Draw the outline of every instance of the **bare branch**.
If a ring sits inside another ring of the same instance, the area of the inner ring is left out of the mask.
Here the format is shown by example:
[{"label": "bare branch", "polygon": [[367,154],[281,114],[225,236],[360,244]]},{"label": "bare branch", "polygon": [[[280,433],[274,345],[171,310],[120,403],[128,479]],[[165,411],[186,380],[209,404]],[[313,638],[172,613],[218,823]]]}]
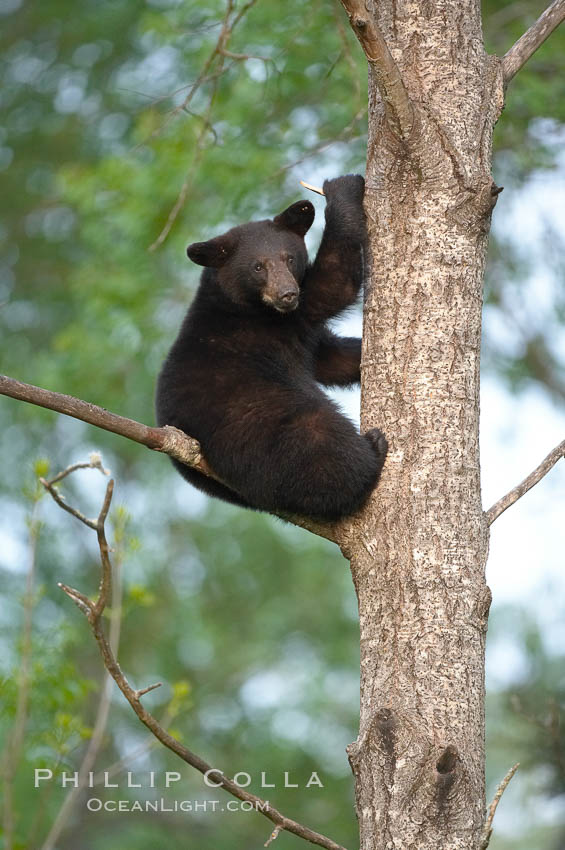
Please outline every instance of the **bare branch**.
[{"label": "bare branch", "polygon": [[114,481],[111,479],[108,483],[106,490],[105,497],[103,504],[101,508],[97,522],[99,528],[103,528],[105,521],[107,517],[113,493],[113,489]]},{"label": "bare branch", "polygon": [[111,479],[108,483],[103,504],[98,517],[96,528],[102,564],[102,572],[99,593],[99,597],[94,608],[94,617],[99,618],[110,600],[112,593],[112,567],[109,555],[110,550],[105,535],[105,522],[110,506],[113,493],[114,481]]},{"label": "bare branch", "polygon": [[[150,427],[136,421],[110,412],[103,408],[68,395],[50,391],[21,382],[4,375],[0,375],[0,395],[4,395],[62,413],[137,442],[153,450],[162,452],[207,476],[223,483],[208,464],[202,455],[199,442],[173,426]],[[280,518],[336,543],[335,524],[318,522],[305,517],[298,517],[280,514]],[[74,515],[91,528],[96,528],[96,521],[88,519],[74,509],[69,507],[55,490],[42,481],[53,497],[61,507]]]},{"label": "bare branch", "polygon": [[273,841],[275,841],[279,834],[280,834],[281,829],[278,825],[272,832],[270,836],[266,842],[264,843],[264,847],[267,847],[271,845]]},{"label": "bare branch", "polygon": [[552,450],[533,472],[507,494],[493,505],[485,514],[486,521],[489,526],[508,508],[512,505],[534,486],[551,470],[558,460],[565,456],[565,440]]},{"label": "bare branch", "polygon": [[160,683],[138,690],[132,688],[117,662],[114,651],[102,628],[102,615],[106,606],[111,583],[106,574],[112,569],[105,532],[105,521],[111,500],[113,482],[109,482],[104,501],[99,517],[97,531],[102,567],[101,590],[99,600],[95,603],[79,592],[62,584],[58,584],[86,616],[98,645],[106,669],[114,680],[141,721],[161,743],[198,771],[213,778],[217,787],[221,787],[240,800],[252,803],[254,808],[274,823],[278,831],[285,830],[328,850],[346,850],[342,846],[325,836],[310,829],[287,817],[272,807],[268,802],[238,786],[234,781],[210,765],[170,735],[143,706],[140,701],[141,696],[158,687]]},{"label": "bare branch", "polygon": [[163,452],[207,475],[212,475],[210,468],[202,457],[198,442],[172,426],[165,426],[161,428],[150,427],[138,422],[110,412],[103,408],[68,395],[50,391],[18,381],[0,374],[0,394],[24,401],[67,415],[108,431],[115,433],[146,446],[150,449]]},{"label": "bare branch", "polygon": [[350,24],[375,72],[379,90],[383,99],[389,123],[399,137],[403,139],[409,138],[415,123],[415,110],[403,81],[400,71],[372,14],[368,11],[364,0],[340,0],[348,16]]},{"label": "bare branch", "polygon": [[97,526],[96,520],[89,519],[77,509],[74,508],[67,504],[63,496],[62,497],[53,485],[42,477],[40,477],[39,481],[50,494],[54,500],[61,508],[74,516],[90,528],[96,530]]},{"label": "bare branch", "polygon": [[[84,792],[85,781],[94,766],[104,739],[111,704],[112,680],[105,668],[93,730],[78,771],[78,783],[69,789],[61,806],[42,845],[40,850],[54,850],[73,812]],[[117,655],[119,646],[121,626],[122,598],[121,585],[119,579],[113,586],[112,590],[109,640],[113,653]],[[100,455],[92,452],[89,464],[75,464],[65,470],[50,481],[59,480],[74,471],[86,467],[97,468],[105,474],[109,474],[103,467]],[[118,576],[121,563],[119,547],[115,569]],[[81,608],[88,618],[90,610]],[[103,509],[106,504],[108,493],[107,487]],[[90,600],[84,598],[90,607]],[[78,591],[72,591],[76,595]]]},{"label": "bare branch", "polygon": [[492,802],[489,808],[486,821],[484,826],[479,850],[486,850],[489,844],[492,833],[492,825],[496,810],[502,796],[513,776],[520,765],[517,762],[507,773],[499,785],[497,789]]},{"label": "bare branch", "polygon": [[76,590],[60,582],[57,584],[69,597],[85,615],[90,620],[93,615],[94,604],[83,594]]},{"label": "bare branch", "polygon": [[99,469],[105,475],[109,475],[109,471],[103,468],[100,455],[94,452],[93,451],[88,462],[77,463],[69,466],[57,474],[57,475],[48,481],[49,485],[53,485],[59,482],[75,471],[80,469],[95,468]]},{"label": "bare branch", "polygon": [[137,690],[135,693],[138,700],[140,697],[162,686],[163,682],[158,682],[153,684],[142,689]]},{"label": "bare branch", "polygon": [[[106,475],[110,472],[103,468],[100,455],[96,453],[92,453],[89,462],[78,463],[69,466],[56,475],[55,477],[48,481],[41,476],[39,480],[42,485],[50,494],[54,500],[61,508],[74,516],[87,526],[95,530],[99,527],[100,521],[100,516],[97,521],[89,519],[77,509],[67,504],[64,498],[57,490],[54,485],[62,480],[70,474],[79,469],[92,468],[96,468]],[[106,507],[106,513],[109,507],[108,496],[108,488],[114,483],[110,481],[106,493],[106,498],[103,505],[102,512]]]},{"label": "bare branch", "polygon": [[565,18],[565,0],[555,0],[538,19],[504,56],[502,61],[503,78],[506,86],[509,82]]}]

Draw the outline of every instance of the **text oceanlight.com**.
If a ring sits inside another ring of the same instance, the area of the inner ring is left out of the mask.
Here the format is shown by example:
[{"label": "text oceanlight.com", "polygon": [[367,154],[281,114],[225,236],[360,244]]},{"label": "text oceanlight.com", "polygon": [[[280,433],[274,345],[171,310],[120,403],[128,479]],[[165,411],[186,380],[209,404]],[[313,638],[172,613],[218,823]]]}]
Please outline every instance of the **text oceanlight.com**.
[{"label": "text oceanlight.com", "polygon": [[161,798],[157,800],[103,800],[94,797],[86,800],[86,808],[91,812],[125,812],[130,813],[141,812],[145,813],[152,812],[158,813],[183,812],[197,813],[245,811],[269,811],[270,807],[269,801],[247,801],[229,800],[221,802],[217,800],[165,800]]}]

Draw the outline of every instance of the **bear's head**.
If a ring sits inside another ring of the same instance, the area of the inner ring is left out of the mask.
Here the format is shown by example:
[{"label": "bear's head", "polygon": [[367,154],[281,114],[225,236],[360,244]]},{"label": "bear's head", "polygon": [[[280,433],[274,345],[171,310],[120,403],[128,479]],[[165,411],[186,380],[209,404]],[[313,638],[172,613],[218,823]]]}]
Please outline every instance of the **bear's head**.
[{"label": "bear's head", "polygon": [[246,306],[260,305],[284,313],[292,312],[298,306],[301,283],[306,270],[308,259],[304,238],[314,219],[314,207],[309,201],[303,200],[293,204],[273,219],[249,223],[235,227],[223,234],[205,242],[193,243],[187,247],[188,257],[197,264],[216,270],[215,278],[223,291],[234,303]]}]

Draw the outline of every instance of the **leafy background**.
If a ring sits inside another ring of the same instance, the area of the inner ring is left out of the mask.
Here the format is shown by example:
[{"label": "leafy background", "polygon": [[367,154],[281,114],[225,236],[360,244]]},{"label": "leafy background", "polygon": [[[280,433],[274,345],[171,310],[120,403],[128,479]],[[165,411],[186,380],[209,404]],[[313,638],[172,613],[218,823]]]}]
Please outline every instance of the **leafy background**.
[{"label": "leafy background", "polygon": [[[363,169],[366,143],[365,62],[335,0],[275,4],[176,0],[83,0],[79,9],[62,0],[0,0],[0,173],[0,354],[4,374],[86,399],[151,424],[154,379],[197,282],[198,270],[185,262],[184,245],[242,220],[272,214],[299,197],[298,182]],[[118,657],[136,686],[165,682],[144,701],[157,715],[169,717],[174,733],[220,769],[252,774],[251,790],[262,793],[284,812],[352,848],[357,839],[345,745],[355,738],[358,709],[358,632],[356,604],[346,564],[333,546],[271,519],[207,501],[178,478],[166,460],[122,439],[4,398],[0,403],[0,593],[1,730],[7,752],[26,652],[23,627],[26,577],[32,575],[31,687],[24,745],[13,779],[5,785],[14,815],[14,848],[42,848],[67,792],[54,783],[33,789],[33,767],[77,771],[93,727],[103,677],[97,651],[80,614],[55,586],[59,580],[94,594],[97,584],[96,545],[88,532],[41,497],[36,478],[48,461],[53,472],[99,448],[118,482],[114,516],[116,552],[123,578],[123,623]],[[549,421],[563,425],[565,299],[563,253],[565,98],[565,30],[558,30],[512,82],[505,112],[496,130],[495,180],[506,188],[497,205],[487,285],[484,360],[486,459],[496,466],[519,430],[534,462],[509,472],[492,499],[528,471],[553,444],[541,445]],[[536,563],[495,542],[521,535],[503,517],[493,532],[494,563],[510,562],[493,610],[489,639],[489,789],[519,760],[523,765],[499,808],[493,850],[565,848],[565,790],[563,589],[544,574],[544,560],[561,559],[558,524],[549,527],[550,542]],[[269,823],[254,813],[93,814],[79,801],[55,846],[89,848],[209,847],[258,846],[269,837]],[[181,770],[182,789],[131,792],[121,784],[119,799],[152,795],[195,800],[207,797],[200,778],[154,746],[118,693],[114,692],[96,772],[118,764],[120,781],[129,769],[145,783],[150,771]],[[488,50],[503,54],[543,9],[541,3],[487,1],[483,9]],[[105,486],[98,472],[78,473],[65,492],[95,514]],[[518,522],[551,513],[559,493],[549,479],[538,501],[515,509]],[[536,591],[517,598],[504,596],[513,575],[537,569]],[[284,789],[284,772],[302,787],[317,770],[325,788]],[[298,839],[282,833],[276,846],[299,847]],[[118,792],[97,787],[96,797],[114,799]],[[260,789],[261,771],[276,789]],[[228,37],[216,51],[223,24]],[[225,806],[227,796],[207,792]]]}]

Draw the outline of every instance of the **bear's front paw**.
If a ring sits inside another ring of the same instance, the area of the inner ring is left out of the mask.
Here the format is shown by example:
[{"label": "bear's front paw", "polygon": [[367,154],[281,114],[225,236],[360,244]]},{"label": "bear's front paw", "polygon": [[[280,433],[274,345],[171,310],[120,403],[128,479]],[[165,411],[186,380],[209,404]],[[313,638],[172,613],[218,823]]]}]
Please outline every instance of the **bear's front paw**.
[{"label": "bear's front paw", "polygon": [[324,181],[323,187],[324,194],[328,203],[334,200],[342,199],[352,203],[362,204],[365,183],[364,178],[360,175],[353,175],[351,174]]},{"label": "bear's front paw", "polygon": [[365,215],[363,206],[364,180],[361,175],[348,175],[330,180],[325,181],[323,187],[326,198],[326,207],[325,214],[326,224],[333,228],[333,235],[343,237],[353,241],[365,243],[366,239],[366,230]]}]

